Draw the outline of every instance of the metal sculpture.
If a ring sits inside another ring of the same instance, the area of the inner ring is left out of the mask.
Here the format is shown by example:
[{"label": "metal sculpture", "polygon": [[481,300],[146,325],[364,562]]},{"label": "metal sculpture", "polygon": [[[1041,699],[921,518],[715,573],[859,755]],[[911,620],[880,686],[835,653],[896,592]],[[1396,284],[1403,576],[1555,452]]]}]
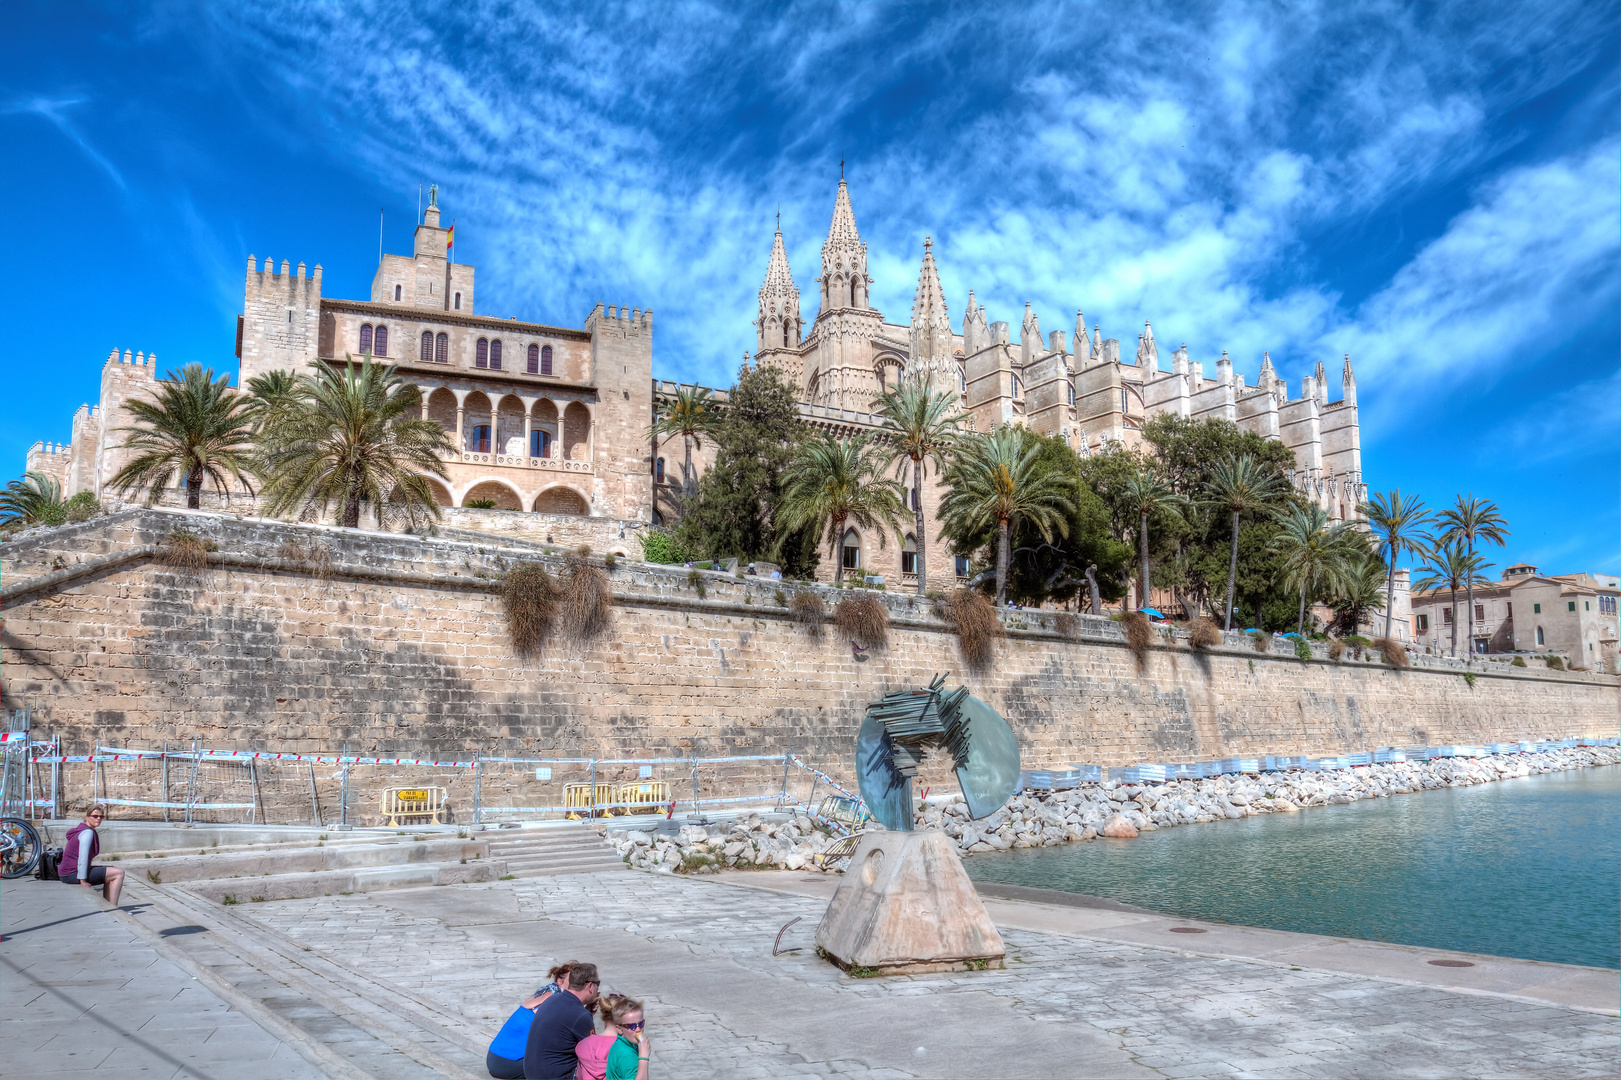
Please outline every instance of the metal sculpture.
[{"label": "metal sculpture", "polygon": [[927,688],[895,691],[868,705],[857,739],[856,768],[860,792],[874,818],[890,831],[911,831],[914,815],[912,780],[928,747],[941,744],[953,757],[954,768],[973,819],[989,816],[1016,792],[1019,778],[1019,750],[1015,736],[1004,718],[988,705],[970,694],[965,686],[946,692],[941,674]]}]

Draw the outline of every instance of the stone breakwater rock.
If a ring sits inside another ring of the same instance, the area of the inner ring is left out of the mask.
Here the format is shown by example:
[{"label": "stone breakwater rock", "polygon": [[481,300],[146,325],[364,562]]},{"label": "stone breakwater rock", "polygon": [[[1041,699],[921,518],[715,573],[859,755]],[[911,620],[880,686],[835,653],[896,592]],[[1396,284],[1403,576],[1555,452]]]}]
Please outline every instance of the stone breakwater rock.
[{"label": "stone breakwater rock", "polygon": [[705,825],[682,825],[673,835],[644,830],[609,831],[608,840],[633,868],[665,872],[714,873],[726,868],[816,869],[811,858],[832,844],[837,837],[807,816],[761,818],[760,814],[750,814],[734,820]]},{"label": "stone breakwater rock", "polygon": [[1126,839],[1133,839],[1139,837],[1139,829],[1127,818],[1121,814],[1116,814],[1108,820],[1098,834],[1104,837]]},{"label": "stone breakwater rock", "polygon": [[1090,783],[1062,792],[1022,792],[985,819],[970,821],[965,801],[932,803],[917,815],[917,828],[943,830],[963,853],[981,853],[1018,848],[1052,846],[1110,835],[1132,835],[1157,829],[1323,806],[1595,766],[1621,764],[1621,748],[1585,747],[1539,753],[1382,764],[1327,772],[1296,772],[1237,775],[1156,784]]}]

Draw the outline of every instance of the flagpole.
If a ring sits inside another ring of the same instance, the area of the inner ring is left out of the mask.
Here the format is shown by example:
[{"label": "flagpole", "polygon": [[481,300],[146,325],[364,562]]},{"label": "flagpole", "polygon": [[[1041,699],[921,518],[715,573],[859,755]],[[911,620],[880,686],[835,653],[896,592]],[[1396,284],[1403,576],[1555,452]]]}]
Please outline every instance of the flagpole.
[{"label": "flagpole", "polygon": [[383,208],[380,208],[379,217],[379,251],[378,262],[380,266],[383,252],[384,218],[383,219],[384,212]]}]

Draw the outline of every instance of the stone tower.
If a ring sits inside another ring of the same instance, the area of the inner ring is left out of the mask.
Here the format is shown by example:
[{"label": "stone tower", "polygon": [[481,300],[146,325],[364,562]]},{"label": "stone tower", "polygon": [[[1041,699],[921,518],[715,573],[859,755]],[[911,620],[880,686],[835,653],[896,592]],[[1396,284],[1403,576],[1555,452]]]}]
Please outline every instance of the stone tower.
[{"label": "stone tower", "polygon": [[795,285],[786,254],[779,223],[774,239],[765,279],[758,295],[756,362],[774,365],[792,385],[802,385],[803,377],[800,349],[802,330],[799,291]]},{"label": "stone tower", "polygon": [[926,237],[918,284],[913,303],[909,332],[909,363],[908,374],[925,380],[933,391],[948,391],[955,395],[960,390],[959,365],[953,355],[954,337],[932,250],[932,238]]},{"label": "stone tower", "polygon": [[821,307],[807,343],[805,370],[805,399],[812,405],[867,410],[880,388],[873,362],[873,342],[882,332],[882,314],[871,308],[866,246],[860,239],[845,180],[840,179],[828,236],[823,246],[820,285]]}]

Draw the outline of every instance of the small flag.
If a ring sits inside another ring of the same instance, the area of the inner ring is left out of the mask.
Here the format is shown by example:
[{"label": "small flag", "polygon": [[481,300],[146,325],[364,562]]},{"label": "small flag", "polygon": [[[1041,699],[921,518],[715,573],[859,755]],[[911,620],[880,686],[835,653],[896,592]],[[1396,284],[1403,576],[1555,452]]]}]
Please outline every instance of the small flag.
[{"label": "small flag", "polygon": [[455,227],[453,223],[447,232],[447,252],[453,245]]}]

